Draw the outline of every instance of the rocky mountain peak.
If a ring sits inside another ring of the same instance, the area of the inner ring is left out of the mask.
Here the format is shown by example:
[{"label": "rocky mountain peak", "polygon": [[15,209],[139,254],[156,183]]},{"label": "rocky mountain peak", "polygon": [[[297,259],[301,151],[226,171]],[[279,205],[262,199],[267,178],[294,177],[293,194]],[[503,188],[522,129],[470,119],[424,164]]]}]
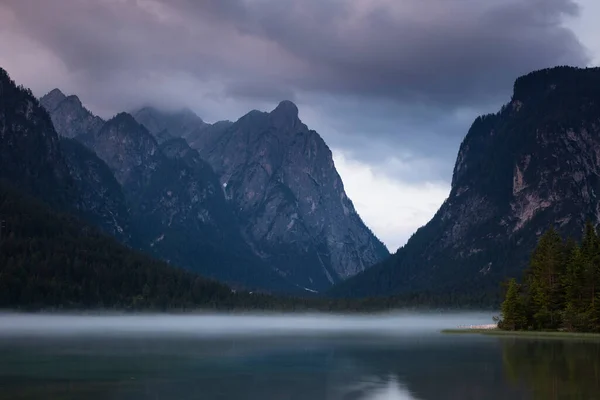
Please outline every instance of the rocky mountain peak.
[{"label": "rocky mountain peak", "polygon": [[518,78],[515,82],[513,92],[512,104],[520,107],[523,103],[527,103],[541,101],[548,97],[571,95],[576,95],[583,98],[591,96],[594,96],[594,90],[600,85],[597,68],[580,68],[565,66],[556,67],[535,71]]},{"label": "rocky mountain peak", "polygon": [[80,136],[79,140],[94,151],[110,168],[121,185],[125,186],[134,184],[141,184],[151,165],[159,162],[162,157],[156,141],[143,126],[138,124],[130,114],[121,112],[106,122],[98,132]]},{"label": "rocky mountain peak", "polygon": [[272,114],[277,114],[285,116],[291,119],[298,118],[299,111],[297,106],[292,101],[286,100],[282,100],[278,105],[272,112]]},{"label": "rocky mountain peak", "polygon": [[285,101],[280,102],[276,108],[269,114],[269,118],[274,126],[281,129],[288,128],[295,128],[302,124],[299,118],[299,111],[297,106],[292,102],[288,100],[283,100]]},{"label": "rocky mountain peak", "polygon": [[60,89],[56,88],[45,95],[40,99],[41,104],[49,111],[54,111],[62,101],[64,101],[67,97]]},{"label": "rocky mountain peak", "polygon": [[114,116],[114,117],[107,121],[108,124],[118,125],[121,129],[129,131],[131,130],[140,131],[142,127],[140,126],[132,115],[126,112],[120,112]]},{"label": "rocky mountain peak", "polygon": [[[50,115],[63,136],[74,137],[89,148],[107,165],[123,192],[131,218],[132,243],[179,265],[197,269],[211,276],[233,282],[277,290],[313,292],[322,290],[365,269],[388,255],[387,249],[363,223],[344,191],[341,179],[334,166],[331,152],[318,133],[311,131],[299,119],[297,105],[284,100],[271,113],[252,111],[234,123],[224,121],[210,126],[190,110],[167,112],[146,106],[133,114],[119,113],[96,129],[93,125],[98,120],[75,97],[46,96],[46,101],[56,97],[56,106]],[[91,164],[90,156],[74,148],[73,169],[81,183],[93,178],[83,166]],[[117,230],[126,223],[113,224]]]},{"label": "rocky mountain peak", "polygon": [[84,107],[80,99],[77,95],[69,95],[64,98],[63,103],[67,103],[69,104],[73,107],[75,107],[79,109],[83,109]]},{"label": "rocky mountain peak", "polygon": [[335,168],[330,150],[320,136],[302,123],[298,117],[298,108],[292,102],[284,101],[270,113],[254,111],[247,114],[218,135],[207,135],[194,146],[218,174],[226,197],[233,205],[241,222],[244,234],[256,253],[288,279],[307,290],[320,291],[363,270],[389,254],[384,246],[363,223],[346,194],[340,177]]},{"label": "rocky mountain peak", "polygon": [[94,115],[88,110],[84,106],[78,96],[74,95],[67,96],[58,89],[54,89],[40,99],[40,103],[50,114],[54,126],[59,135],[69,138],[74,138],[78,136],[99,131],[105,121]]}]

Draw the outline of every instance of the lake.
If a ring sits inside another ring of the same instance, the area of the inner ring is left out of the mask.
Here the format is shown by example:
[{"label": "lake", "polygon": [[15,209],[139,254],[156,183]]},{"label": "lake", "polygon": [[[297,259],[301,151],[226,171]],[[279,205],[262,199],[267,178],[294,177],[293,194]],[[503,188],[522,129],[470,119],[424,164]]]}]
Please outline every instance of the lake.
[{"label": "lake", "polygon": [[45,316],[0,314],[0,399],[140,399],[234,399],[321,400],[504,399],[596,399],[600,393],[600,343],[589,342],[500,338],[472,335],[443,335],[439,330],[460,325],[491,323],[491,314],[420,314],[399,313],[369,316],[298,315],[90,316]]}]

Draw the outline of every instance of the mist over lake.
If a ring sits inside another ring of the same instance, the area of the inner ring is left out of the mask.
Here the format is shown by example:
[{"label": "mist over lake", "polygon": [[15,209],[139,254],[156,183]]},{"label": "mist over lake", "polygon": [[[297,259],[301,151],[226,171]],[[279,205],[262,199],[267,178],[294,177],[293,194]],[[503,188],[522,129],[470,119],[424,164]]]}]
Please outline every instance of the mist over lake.
[{"label": "mist over lake", "polygon": [[146,314],[121,315],[97,314],[78,315],[74,314],[20,314],[10,313],[0,314],[0,336],[10,336],[33,335],[37,336],[58,335],[132,335],[136,336],[183,335],[198,337],[207,337],[281,335],[338,335],[342,334],[387,335],[391,336],[425,334],[438,334],[441,329],[455,328],[460,325],[481,324],[490,324],[494,313],[486,312],[454,313],[431,312],[427,313],[404,312],[369,315],[315,314],[195,314],[188,315]]},{"label": "mist over lake", "polygon": [[489,312],[453,313],[396,312],[376,315],[268,314],[121,315],[111,314],[25,314],[7,313],[0,315],[0,399],[108,399],[112,400],[199,399],[387,400],[592,398],[600,389],[595,371],[600,370],[600,344],[592,342],[498,338],[489,336],[441,334],[440,330],[469,324],[489,324],[494,314]]}]

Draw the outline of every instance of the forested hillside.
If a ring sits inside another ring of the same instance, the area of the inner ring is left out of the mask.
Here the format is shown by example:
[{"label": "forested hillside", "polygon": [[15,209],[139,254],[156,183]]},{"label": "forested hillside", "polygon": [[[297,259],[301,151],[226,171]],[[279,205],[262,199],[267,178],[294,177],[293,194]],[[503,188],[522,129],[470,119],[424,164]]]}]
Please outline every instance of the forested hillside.
[{"label": "forested hillside", "polygon": [[219,310],[338,311],[380,311],[409,305],[440,306],[447,308],[453,300],[424,294],[409,298],[375,298],[356,300],[339,299],[278,297],[259,293],[235,291],[224,285],[156,260],[123,245],[73,216],[55,212],[42,202],[22,194],[4,182],[0,182],[0,219],[2,226],[0,242],[0,309],[45,310],[80,310],[84,309],[107,310],[153,310],[157,311],[210,309]]},{"label": "forested hillside", "polygon": [[273,307],[273,300],[266,296],[233,293],[228,287],[158,261],[128,248],[72,216],[56,213],[40,202],[19,193],[5,183],[0,183],[0,217],[3,226],[0,241],[0,308],[27,309],[75,308],[80,309],[153,309],[157,310],[203,308],[215,308],[226,309],[234,307],[263,308]]}]

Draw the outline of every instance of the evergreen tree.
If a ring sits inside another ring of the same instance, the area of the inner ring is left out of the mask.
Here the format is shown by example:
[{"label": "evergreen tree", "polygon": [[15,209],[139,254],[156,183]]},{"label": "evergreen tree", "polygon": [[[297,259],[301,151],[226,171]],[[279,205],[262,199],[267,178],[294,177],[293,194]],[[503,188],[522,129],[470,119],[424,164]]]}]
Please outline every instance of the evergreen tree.
[{"label": "evergreen tree", "polygon": [[584,285],[583,264],[583,254],[581,249],[576,243],[570,250],[566,263],[566,270],[562,280],[565,293],[565,309],[563,315],[564,328],[568,330],[578,330],[582,328],[582,323],[586,308],[583,301],[581,289]]},{"label": "evergreen tree", "polygon": [[513,280],[509,281],[508,287],[502,309],[504,319],[499,326],[504,329],[524,329],[530,327],[540,330],[555,329],[565,329],[573,331],[590,332],[600,331],[600,238],[592,223],[588,222],[585,227],[583,237],[580,245],[569,239],[565,244],[555,230],[551,228],[540,239],[532,254],[529,267],[525,273],[524,284],[520,286]]},{"label": "evergreen tree", "polygon": [[584,236],[582,242],[582,270],[583,278],[581,283],[582,309],[583,318],[586,326],[581,327],[588,331],[597,330],[600,320],[598,315],[600,308],[596,300],[598,298],[600,289],[600,240],[596,231],[592,223],[588,221],[586,224]]},{"label": "evergreen tree", "polygon": [[532,255],[528,276],[529,296],[531,296],[528,302],[530,308],[530,316],[534,326],[538,329],[553,329],[559,326],[561,322],[561,312],[563,304],[563,286],[560,278],[563,273],[564,267],[564,245],[560,237],[554,228],[550,228],[540,239],[539,242]]},{"label": "evergreen tree", "polygon": [[508,281],[508,287],[505,299],[501,306],[502,316],[502,320],[500,325],[503,329],[510,330],[520,330],[526,328],[527,320],[522,296],[519,292],[519,286],[514,278]]}]

